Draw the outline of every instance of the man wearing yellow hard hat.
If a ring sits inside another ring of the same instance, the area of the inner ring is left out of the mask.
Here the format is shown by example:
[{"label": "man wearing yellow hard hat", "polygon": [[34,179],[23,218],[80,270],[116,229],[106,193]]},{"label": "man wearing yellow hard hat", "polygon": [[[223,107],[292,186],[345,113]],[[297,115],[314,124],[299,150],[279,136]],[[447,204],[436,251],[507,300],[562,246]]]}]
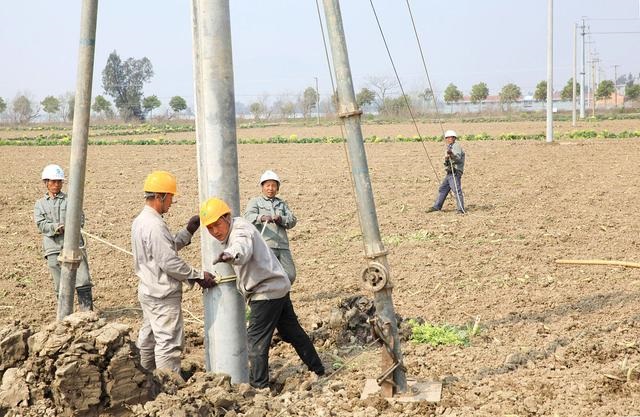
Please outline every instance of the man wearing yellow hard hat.
[{"label": "man wearing yellow hard hat", "polygon": [[169,211],[177,191],[176,179],[171,173],[164,171],[154,171],[147,176],[144,183],[145,207],[132,223],[131,236],[135,272],[139,279],[138,296],[143,312],[143,323],[139,333],[137,344],[140,351],[141,365],[146,369],[165,368],[180,373],[181,354],[184,338],[184,327],[181,306],[183,281],[192,285],[197,282],[202,288],[209,288],[215,285],[213,275],[206,271],[199,271],[188,264],[178,256],[177,251],[190,244],[193,235],[199,227],[200,220],[198,215],[193,216],[185,227],[174,236],[170,231],[162,216]]},{"label": "man wearing yellow hard hat", "polygon": [[251,310],[248,331],[248,336],[250,367],[250,383],[253,387],[262,388],[269,387],[269,374],[268,357],[271,340],[276,327],[283,340],[291,344],[308,368],[319,376],[324,375],[325,369],[310,339],[299,323],[289,296],[291,284],[287,274],[274,254],[253,224],[241,217],[232,217],[230,208],[222,199],[211,198],[200,205],[200,220],[212,236],[222,243],[223,250],[215,262],[229,262],[237,274],[237,288],[248,303]]}]

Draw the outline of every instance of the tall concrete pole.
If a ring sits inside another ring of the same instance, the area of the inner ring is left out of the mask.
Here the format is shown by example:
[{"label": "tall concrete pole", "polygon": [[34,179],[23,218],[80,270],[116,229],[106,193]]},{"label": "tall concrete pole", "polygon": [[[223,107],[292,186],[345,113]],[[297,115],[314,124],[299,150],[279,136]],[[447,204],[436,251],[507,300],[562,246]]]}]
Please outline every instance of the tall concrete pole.
[{"label": "tall concrete pole", "polygon": [[[387,329],[394,355],[398,361],[402,362],[402,353],[397,331],[397,325],[392,296],[392,286],[386,252],[381,239],[371,185],[360,121],[362,112],[357,108],[341,14],[338,0],[323,0],[327,29],[331,47],[337,85],[338,105],[338,113],[344,123],[347,139],[348,150],[356,196],[358,213],[365,246],[365,256],[368,262],[368,270],[386,278],[386,284],[374,291],[374,301],[378,317]],[[393,380],[397,392],[406,392],[407,386],[404,367],[399,365],[393,372]]]},{"label": "tall concrete pole", "polygon": [[[217,195],[230,205],[234,216],[240,214],[234,85],[229,4],[228,0],[192,0],[193,19],[195,27],[193,33],[194,76],[196,87],[196,98],[197,114],[196,127],[200,202]],[[235,280],[205,291],[203,298],[205,314],[205,364],[208,371],[226,373],[230,375],[233,383],[249,382],[244,300],[237,290]],[[213,271],[218,276],[226,277],[236,275],[230,265],[221,262],[213,267],[213,262],[222,250],[220,243],[202,229],[201,234],[203,269]]]},{"label": "tall concrete pole", "polygon": [[61,266],[61,278],[57,314],[57,319],[61,320],[73,312],[75,286],[77,269],[82,257],[82,253],[79,247],[80,238],[88,139],[93,71],[94,63],[98,0],[83,0],[82,5],[79,50],[71,149],[68,198],[63,249],[59,259]]},{"label": "tall concrete pole", "polygon": [[576,127],[576,102],[577,82],[576,78],[577,74],[577,23],[574,23],[573,40],[573,55],[572,90],[572,126]]},{"label": "tall concrete pole", "polygon": [[582,47],[581,49],[582,55],[581,79],[580,86],[581,84],[580,93],[580,119],[585,119],[585,95],[586,85],[585,78],[586,64],[585,60],[586,55],[585,50],[585,23],[583,18],[581,27]]},{"label": "tall concrete pole", "polygon": [[550,144],[553,140],[553,0],[548,0],[548,25],[547,48],[547,100],[546,135],[546,142]]},{"label": "tall concrete pole", "polygon": [[317,125],[320,125],[320,99],[318,83],[318,77],[314,77],[315,79],[316,99],[316,111]]}]

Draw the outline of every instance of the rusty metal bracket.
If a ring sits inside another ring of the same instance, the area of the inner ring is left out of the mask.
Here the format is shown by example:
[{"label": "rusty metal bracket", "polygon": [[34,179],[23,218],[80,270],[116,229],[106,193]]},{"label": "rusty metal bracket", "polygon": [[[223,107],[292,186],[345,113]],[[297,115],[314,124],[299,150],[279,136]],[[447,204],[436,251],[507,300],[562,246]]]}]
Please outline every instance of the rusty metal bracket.
[{"label": "rusty metal bracket", "polygon": [[363,114],[363,111],[359,109],[356,109],[356,110],[338,113],[338,117],[342,118],[346,118],[354,116],[358,116]]},{"label": "rusty metal bracket", "polygon": [[[373,336],[378,340],[380,340],[385,349],[383,353],[383,363],[387,363],[388,366],[376,379],[377,384],[382,387],[384,395],[388,397],[393,395],[392,391],[397,385],[394,381],[392,375],[394,371],[400,367],[402,369],[406,371],[406,369],[401,361],[399,361],[394,351],[395,342],[391,334],[391,324],[387,321],[383,321],[378,315],[369,320]],[[392,363],[389,365],[389,361]]]},{"label": "rusty metal bracket", "polygon": [[362,273],[362,280],[363,286],[373,292],[381,291],[387,285],[388,281],[389,274],[387,268],[383,264],[376,262],[370,262],[367,266]]},{"label": "rusty metal bracket", "polygon": [[388,255],[389,252],[386,250],[382,250],[382,251],[370,254],[365,254],[364,257],[366,259],[374,260],[375,259],[384,256]]}]

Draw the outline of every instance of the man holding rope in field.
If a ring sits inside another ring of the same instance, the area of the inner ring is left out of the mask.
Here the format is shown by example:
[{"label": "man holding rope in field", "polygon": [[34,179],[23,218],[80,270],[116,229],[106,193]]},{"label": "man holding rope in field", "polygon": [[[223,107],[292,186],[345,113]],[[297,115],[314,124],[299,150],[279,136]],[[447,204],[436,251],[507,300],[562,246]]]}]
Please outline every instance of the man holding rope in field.
[{"label": "man holding rope in field", "polygon": [[451,130],[447,130],[444,134],[447,148],[445,155],[444,164],[446,175],[441,184],[438,191],[438,196],[433,206],[427,210],[428,213],[438,211],[440,211],[449,192],[452,192],[456,200],[457,214],[465,214],[464,204],[464,200],[461,183],[461,178],[463,174],[465,161],[465,154],[461,146],[457,141],[457,135],[455,131]]}]

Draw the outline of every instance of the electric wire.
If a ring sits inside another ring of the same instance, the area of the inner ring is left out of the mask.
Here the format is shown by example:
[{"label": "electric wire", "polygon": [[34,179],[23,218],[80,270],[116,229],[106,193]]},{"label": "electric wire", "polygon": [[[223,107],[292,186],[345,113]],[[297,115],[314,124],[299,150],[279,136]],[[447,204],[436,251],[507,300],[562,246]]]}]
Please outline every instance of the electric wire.
[{"label": "electric wire", "polygon": [[384,32],[382,28],[374,5],[372,0],[369,1],[380,33],[392,67],[400,88],[402,95],[419,138],[429,162],[438,182],[440,181],[440,179],[432,160],[428,152],[424,143],[424,140],[419,130],[413,111],[406,94],[398,73],[387,42]]}]

